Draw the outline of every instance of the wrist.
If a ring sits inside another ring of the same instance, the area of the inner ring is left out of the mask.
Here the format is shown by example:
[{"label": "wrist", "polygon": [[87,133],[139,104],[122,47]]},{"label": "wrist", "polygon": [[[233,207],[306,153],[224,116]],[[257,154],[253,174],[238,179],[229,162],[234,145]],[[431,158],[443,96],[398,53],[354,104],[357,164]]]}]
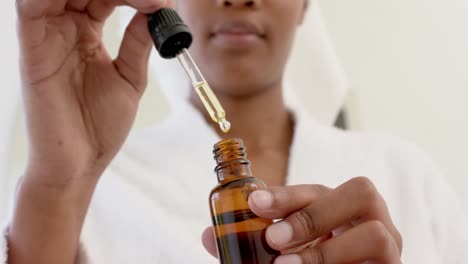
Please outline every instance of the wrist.
[{"label": "wrist", "polygon": [[78,166],[74,165],[68,166],[61,164],[57,165],[53,164],[39,163],[33,163],[29,163],[21,180],[19,185],[23,185],[30,190],[38,191],[40,193],[44,192],[44,194],[50,193],[54,195],[67,194],[74,194],[78,195],[88,189],[94,189],[100,176],[103,172],[105,168],[97,165],[93,166],[88,165]]}]

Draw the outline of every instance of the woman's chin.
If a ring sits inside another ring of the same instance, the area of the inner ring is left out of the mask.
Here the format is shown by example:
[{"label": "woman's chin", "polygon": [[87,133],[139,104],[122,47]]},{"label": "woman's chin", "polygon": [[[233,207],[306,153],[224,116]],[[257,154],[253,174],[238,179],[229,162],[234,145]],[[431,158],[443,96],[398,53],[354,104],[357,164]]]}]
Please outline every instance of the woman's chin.
[{"label": "woman's chin", "polygon": [[241,98],[246,98],[255,96],[268,90],[269,89],[267,86],[258,84],[251,83],[229,82],[231,83],[226,83],[218,85],[211,84],[213,90],[215,94],[221,97],[226,96],[224,97]]}]

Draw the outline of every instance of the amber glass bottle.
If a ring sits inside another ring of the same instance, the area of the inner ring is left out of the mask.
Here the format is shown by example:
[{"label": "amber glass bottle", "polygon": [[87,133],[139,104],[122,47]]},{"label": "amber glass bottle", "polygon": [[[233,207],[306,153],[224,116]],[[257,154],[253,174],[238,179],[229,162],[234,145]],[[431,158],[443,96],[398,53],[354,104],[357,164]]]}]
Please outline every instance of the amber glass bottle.
[{"label": "amber glass bottle", "polygon": [[242,140],[238,139],[229,139],[217,143],[214,147],[214,154],[217,165],[215,169],[218,179],[218,185],[212,191],[210,195],[210,206],[217,244],[218,255],[221,264],[266,264],[273,263],[276,257],[280,254],[269,247],[265,239],[265,229],[272,224],[272,220],[264,219],[258,217],[249,209],[248,202],[248,195],[255,190],[267,187],[262,181],[252,176],[250,168],[250,163],[246,158],[247,155]]}]

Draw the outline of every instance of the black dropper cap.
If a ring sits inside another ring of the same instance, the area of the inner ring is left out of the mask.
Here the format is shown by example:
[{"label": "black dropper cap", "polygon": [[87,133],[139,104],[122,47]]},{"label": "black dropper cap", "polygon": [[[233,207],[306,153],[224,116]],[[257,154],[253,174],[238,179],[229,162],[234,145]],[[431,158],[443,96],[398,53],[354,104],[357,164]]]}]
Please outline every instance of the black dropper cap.
[{"label": "black dropper cap", "polygon": [[184,49],[189,48],[193,40],[192,35],[189,29],[182,20],[175,10],[168,8],[158,10],[154,13],[149,15],[148,26],[150,34],[161,57],[168,59],[173,58]]}]

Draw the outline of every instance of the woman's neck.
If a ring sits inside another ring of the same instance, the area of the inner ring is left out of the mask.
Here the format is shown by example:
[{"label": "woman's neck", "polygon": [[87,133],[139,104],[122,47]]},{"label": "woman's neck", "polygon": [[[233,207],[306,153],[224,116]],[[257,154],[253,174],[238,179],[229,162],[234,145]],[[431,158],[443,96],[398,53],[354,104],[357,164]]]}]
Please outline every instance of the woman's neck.
[{"label": "woman's neck", "polygon": [[260,153],[266,150],[274,150],[288,153],[292,140],[294,123],[291,116],[284,102],[282,94],[282,88],[279,84],[278,86],[249,96],[232,96],[218,93],[217,95],[227,113],[227,119],[231,122],[232,126],[231,130],[228,134],[223,134],[216,125],[212,123],[196,93],[192,91],[191,98],[191,102],[198,110],[202,112],[207,120],[216,130],[222,138],[242,138],[245,142],[249,149],[249,154]]}]

